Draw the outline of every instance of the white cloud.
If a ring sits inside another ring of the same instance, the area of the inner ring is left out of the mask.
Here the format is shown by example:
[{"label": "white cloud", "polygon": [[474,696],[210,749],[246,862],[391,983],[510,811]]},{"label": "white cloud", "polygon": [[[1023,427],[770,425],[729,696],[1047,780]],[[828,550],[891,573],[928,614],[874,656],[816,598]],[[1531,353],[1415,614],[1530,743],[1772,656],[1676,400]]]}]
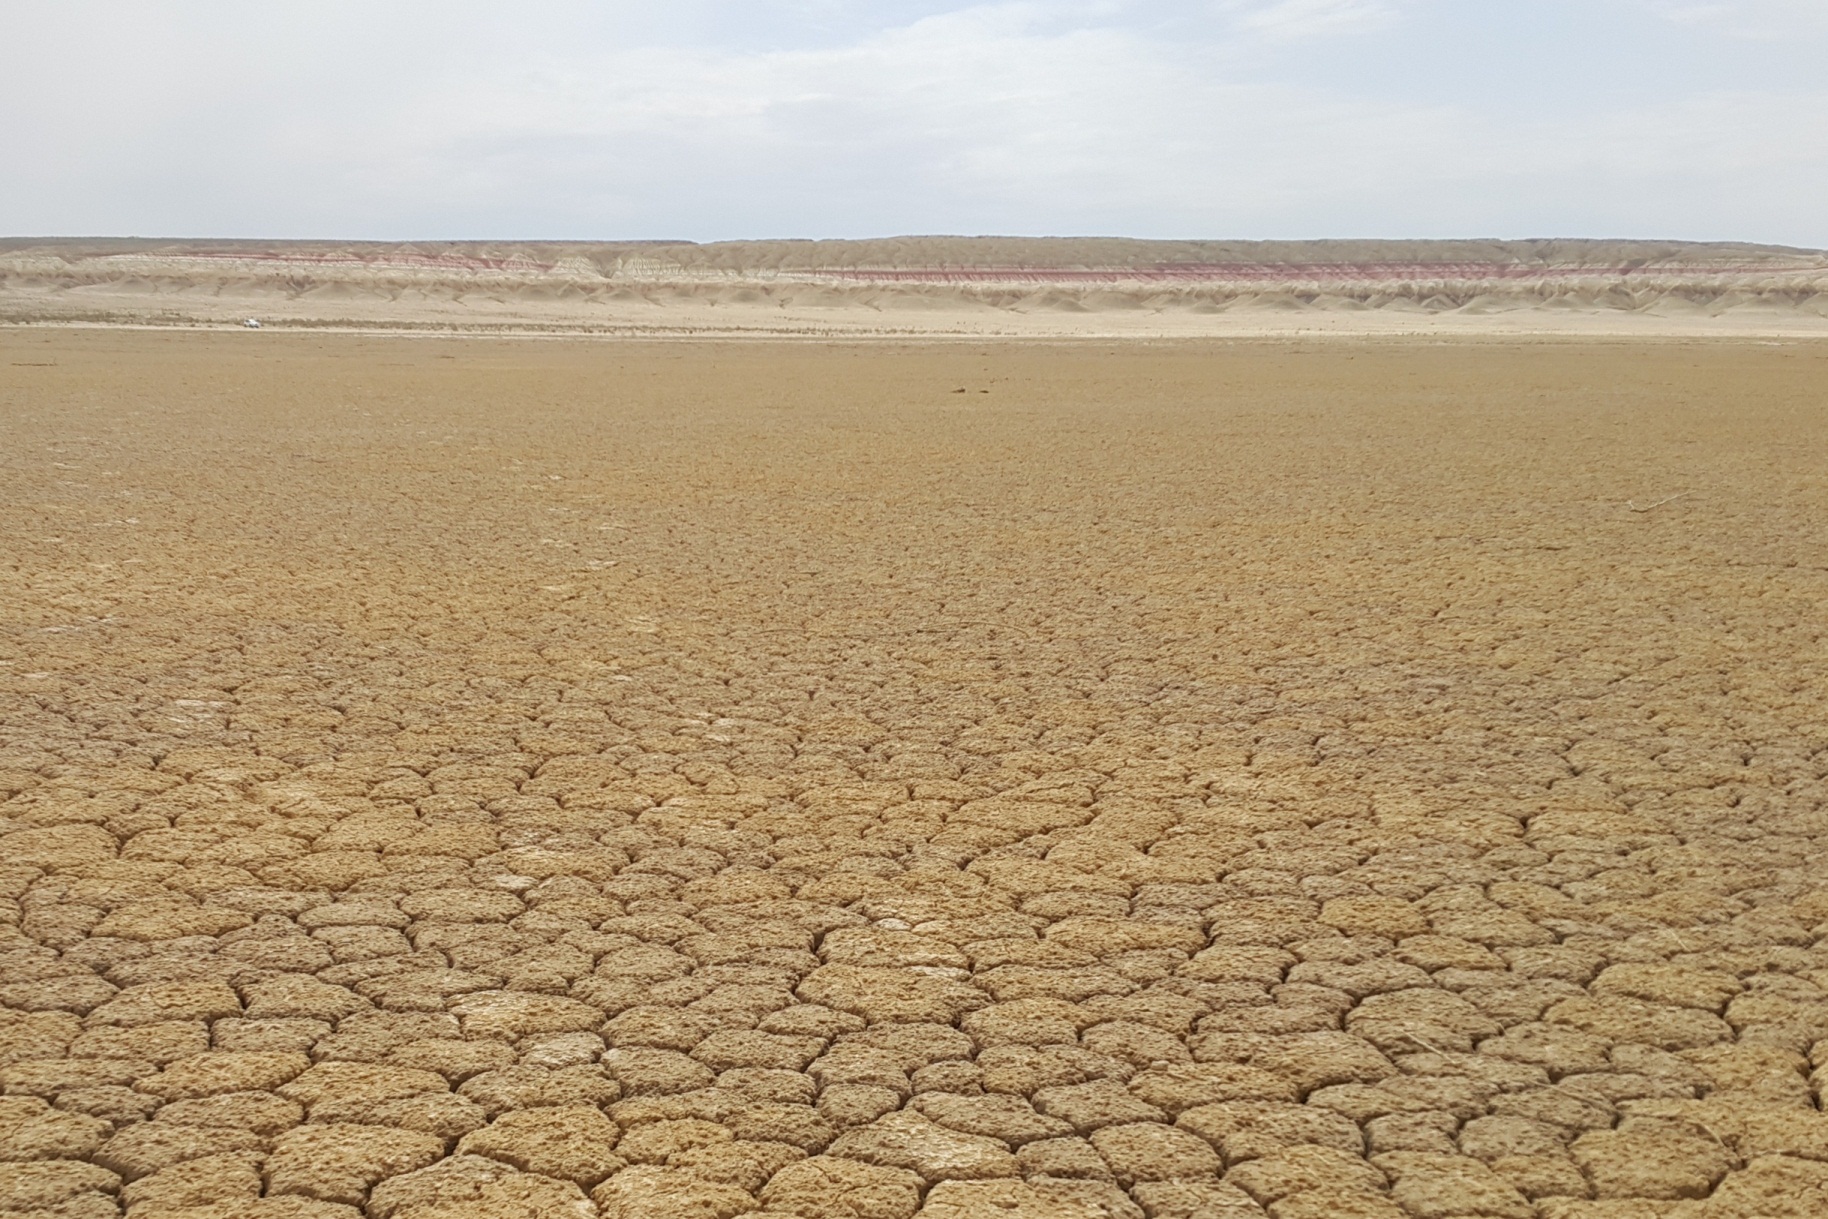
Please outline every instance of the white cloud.
[{"label": "white cloud", "polygon": [[1221,0],[1220,11],[1228,14],[1237,29],[1272,39],[1291,40],[1338,34],[1380,26],[1395,20],[1399,15],[1395,6],[1385,0]]},{"label": "white cloud", "polygon": [[1647,8],[1664,19],[1682,25],[1706,28],[1743,38],[1774,39],[1828,30],[1828,3],[1823,0],[1645,0]]},{"label": "white cloud", "polygon": [[[897,4],[898,21],[867,21],[851,0],[780,0],[768,38],[742,36],[713,18],[756,12],[713,0],[668,10],[667,27],[630,5],[527,0],[518,20],[484,0],[239,10],[173,3],[157,19],[143,8],[72,3],[35,10],[0,55],[0,231],[230,235],[628,237],[834,236],[913,231],[1095,232],[1230,236],[1612,233],[1828,242],[1816,202],[1828,190],[1828,84],[1821,79],[1727,81],[1556,110],[1446,88],[1349,86],[1326,73],[1257,71],[1252,49],[1304,37],[1293,58],[1329,48],[1352,55],[1354,38],[1412,38],[1426,30],[1430,0],[1275,0],[1163,8],[1163,0],[1091,3]],[[26,47],[57,45],[83,23],[108,31],[88,41],[81,67]]]}]

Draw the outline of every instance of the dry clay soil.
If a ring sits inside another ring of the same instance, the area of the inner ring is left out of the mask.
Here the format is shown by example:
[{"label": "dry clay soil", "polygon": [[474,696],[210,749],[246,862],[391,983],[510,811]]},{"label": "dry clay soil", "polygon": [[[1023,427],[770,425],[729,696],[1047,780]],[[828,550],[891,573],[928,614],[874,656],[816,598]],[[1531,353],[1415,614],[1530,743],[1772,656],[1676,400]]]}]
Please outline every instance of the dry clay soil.
[{"label": "dry clay soil", "polygon": [[678,345],[10,331],[0,351],[0,1213],[81,1219],[731,1219],[735,1216],[1272,1219],[1745,1219],[1828,1215],[1828,550],[1828,346],[1735,344]]}]

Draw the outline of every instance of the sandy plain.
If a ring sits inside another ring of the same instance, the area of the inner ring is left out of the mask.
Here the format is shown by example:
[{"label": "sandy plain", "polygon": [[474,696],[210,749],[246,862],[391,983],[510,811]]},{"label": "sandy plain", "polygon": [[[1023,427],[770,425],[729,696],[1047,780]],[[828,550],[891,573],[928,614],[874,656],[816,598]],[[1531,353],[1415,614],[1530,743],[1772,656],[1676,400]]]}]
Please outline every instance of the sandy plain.
[{"label": "sandy plain", "polygon": [[0,1213],[82,1219],[430,1219],[635,1217],[1322,1219],[1744,1219],[1828,1214],[1828,644],[1828,344],[1382,341],[1007,345],[713,344],[7,330],[0,349]]}]

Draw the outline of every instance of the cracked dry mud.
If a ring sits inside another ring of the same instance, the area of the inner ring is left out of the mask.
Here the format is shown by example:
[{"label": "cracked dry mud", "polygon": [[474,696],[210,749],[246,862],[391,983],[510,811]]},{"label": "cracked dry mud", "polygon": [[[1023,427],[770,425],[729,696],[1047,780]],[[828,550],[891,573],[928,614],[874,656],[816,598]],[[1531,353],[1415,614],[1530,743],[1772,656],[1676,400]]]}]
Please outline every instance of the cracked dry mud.
[{"label": "cracked dry mud", "polygon": [[1800,345],[713,346],[17,332],[0,336],[0,622],[0,1213],[75,1219],[731,1219],[736,1216],[1381,1219],[1747,1219],[1828,1214],[1828,663],[1821,608],[1828,603],[1828,348]]}]

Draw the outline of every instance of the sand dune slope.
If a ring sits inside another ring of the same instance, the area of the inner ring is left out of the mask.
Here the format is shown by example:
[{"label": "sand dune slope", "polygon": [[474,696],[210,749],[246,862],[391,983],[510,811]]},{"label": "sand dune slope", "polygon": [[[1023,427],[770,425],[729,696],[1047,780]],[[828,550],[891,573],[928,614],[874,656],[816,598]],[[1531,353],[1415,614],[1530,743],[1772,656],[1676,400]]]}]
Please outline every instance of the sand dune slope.
[{"label": "sand dune slope", "polygon": [[1828,253],[1756,245],[1610,241],[1284,242],[1149,241],[1097,238],[905,237],[879,240],[694,243],[376,243],[16,239],[0,243],[0,322],[208,323],[254,315],[279,324],[704,333],[1189,333],[1287,329],[1582,329],[1828,332]]}]

